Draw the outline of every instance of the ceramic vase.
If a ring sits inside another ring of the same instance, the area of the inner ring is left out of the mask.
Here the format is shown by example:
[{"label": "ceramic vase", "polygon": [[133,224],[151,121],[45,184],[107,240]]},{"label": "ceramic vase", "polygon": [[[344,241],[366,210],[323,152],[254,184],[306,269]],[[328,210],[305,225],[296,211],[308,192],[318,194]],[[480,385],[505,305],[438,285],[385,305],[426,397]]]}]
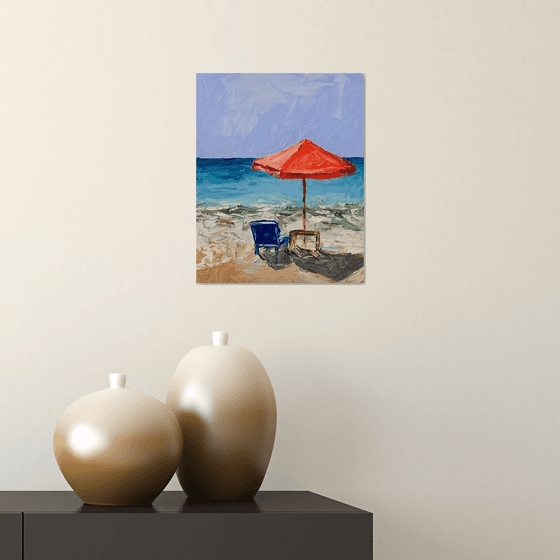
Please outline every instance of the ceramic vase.
[{"label": "ceramic vase", "polygon": [[228,333],[216,331],[213,335],[213,345],[196,348],[189,352],[180,363],[173,376],[167,394],[166,403],[175,414],[180,424],[183,436],[183,454],[177,473],[181,485],[188,497],[197,500],[251,500],[262,484],[272,453],[276,430],[276,403],[272,384],[263,366],[257,357],[248,349],[228,345]]},{"label": "ceramic vase", "polygon": [[165,404],[154,398],[125,387],[126,375],[118,373],[109,375],[110,387],[78,399],[63,412],[56,426],[53,443],[56,460],[63,475],[74,491],[86,504],[108,506],[149,506],[167,485],[178,466],[182,450],[182,434],[175,415]]}]

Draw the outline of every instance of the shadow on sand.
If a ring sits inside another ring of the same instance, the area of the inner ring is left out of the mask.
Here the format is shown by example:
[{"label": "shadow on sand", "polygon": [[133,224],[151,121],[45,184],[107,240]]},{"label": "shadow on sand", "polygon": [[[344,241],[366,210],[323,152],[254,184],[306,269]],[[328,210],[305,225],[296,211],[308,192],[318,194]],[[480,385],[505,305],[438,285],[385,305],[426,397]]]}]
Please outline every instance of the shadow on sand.
[{"label": "shadow on sand", "polygon": [[290,250],[282,246],[278,253],[278,260],[274,250],[265,250],[261,249],[259,255],[262,260],[265,260],[270,267],[276,270],[280,270],[294,263],[301,268],[307,271],[319,274],[337,282],[343,280],[364,266],[364,259],[363,255],[348,253],[331,253],[320,249],[317,253],[299,250],[300,249]]}]

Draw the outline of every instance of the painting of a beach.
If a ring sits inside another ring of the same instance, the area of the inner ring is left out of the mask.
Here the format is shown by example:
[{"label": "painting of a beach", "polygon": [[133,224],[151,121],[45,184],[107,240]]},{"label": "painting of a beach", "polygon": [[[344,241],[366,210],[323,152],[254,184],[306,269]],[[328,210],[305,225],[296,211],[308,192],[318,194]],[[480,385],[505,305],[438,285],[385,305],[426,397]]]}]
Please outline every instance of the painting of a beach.
[{"label": "painting of a beach", "polygon": [[197,283],[363,283],[365,278],[364,253],[364,74],[197,74],[197,150],[196,169]]}]

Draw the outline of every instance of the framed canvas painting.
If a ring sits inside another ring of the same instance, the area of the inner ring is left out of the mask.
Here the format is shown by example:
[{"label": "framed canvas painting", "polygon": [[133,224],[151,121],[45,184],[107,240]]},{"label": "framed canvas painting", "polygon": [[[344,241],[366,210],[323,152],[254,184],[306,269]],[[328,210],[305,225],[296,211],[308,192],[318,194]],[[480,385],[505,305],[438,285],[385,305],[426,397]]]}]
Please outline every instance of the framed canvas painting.
[{"label": "framed canvas painting", "polygon": [[365,278],[364,251],[364,74],[208,74],[197,74],[196,215],[197,239],[197,283],[363,283]]}]

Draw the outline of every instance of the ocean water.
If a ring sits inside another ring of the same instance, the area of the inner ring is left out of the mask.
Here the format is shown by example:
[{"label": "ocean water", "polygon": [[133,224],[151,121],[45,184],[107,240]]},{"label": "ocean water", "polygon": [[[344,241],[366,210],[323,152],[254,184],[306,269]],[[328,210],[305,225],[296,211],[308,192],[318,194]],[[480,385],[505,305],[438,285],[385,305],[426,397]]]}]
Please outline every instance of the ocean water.
[{"label": "ocean water", "polygon": [[[302,180],[280,180],[263,172],[251,170],[253,159],[197,159],[197,256],[198,260],[197,269],[206,270],[218,265],[233,266],[232,261],[243,267],[260,260],[255,256],[251,222],[257,220],[273,220],[277,222],[283,235],[303,227],[302,204]],[[333,255],[364,255],[364,158],[348,158],[357,166],[356,174],[335,179],[307,180],[307,198],[306,229],[320,232],[320,246],[331,267]]]},{"label": "ocean water", "polygon": [[[257,205],[297,207],[302,205],[303,188],[301,179],[289,180],[278,179],[263,172],[250,169],[254,159],[250,158],[218,159],[197,158],[196,174],[197,188],[197,206],[213,206],[238,204],[249,207]],[[357,170],[353,175],[328,180],[307,180],[307,208],[348,205],[364,205],[364,158],[346,158],[356,166]]]}]

